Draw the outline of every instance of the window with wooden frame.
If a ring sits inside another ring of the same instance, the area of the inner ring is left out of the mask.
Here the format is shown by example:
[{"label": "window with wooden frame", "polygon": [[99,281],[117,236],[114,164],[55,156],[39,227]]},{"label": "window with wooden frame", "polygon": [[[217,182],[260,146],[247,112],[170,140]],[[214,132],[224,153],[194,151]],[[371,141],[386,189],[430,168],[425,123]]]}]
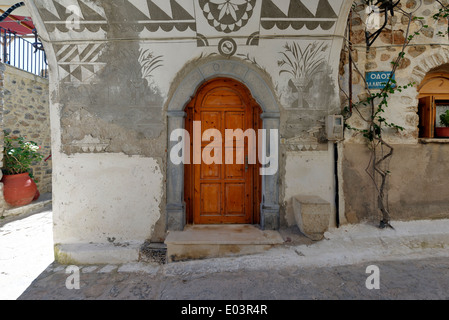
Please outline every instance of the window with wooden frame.
[{"label": "window with wooden frame", "polygon": [[419,138],[449,138],[444,136],[439,136],[437,128],[442,126],[439,119],[441,114],[449,110],[449,73],[431,73],[426,76],[419,87],[419,104],[418,108],[419,120]]}]

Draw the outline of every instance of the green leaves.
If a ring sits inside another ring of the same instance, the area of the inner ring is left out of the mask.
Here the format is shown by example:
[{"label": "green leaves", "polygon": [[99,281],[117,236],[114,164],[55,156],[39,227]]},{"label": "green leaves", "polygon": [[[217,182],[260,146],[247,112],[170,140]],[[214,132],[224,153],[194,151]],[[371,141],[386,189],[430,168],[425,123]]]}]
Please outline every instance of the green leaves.
[{"label": "green leaves", "polygon": [[446,126],[444,127],[449,127],[449,110],[445,110],[447,111],[445,112],[444,113],[440,115],[440,121],[441,125]]},{"label": "green leaves", "polygon": [[[449,7],[445,6],[440,2],[438,1],[442,7],[442,8],[439,9],[437,13],[436,13],[432,16],[435,21],[437,21],[441,19],[446,19],[446,21],[449,17]],[[437,33],[438,36],[443,37],[449,34],[449,24],[448,27],[446,31],[445,32],[439,31]]]},{"label": "green leaves", "polygon": [[368,125],[368,129],[363,129],[355,128],[346,123],[345,128],[361,133],[363,137],[372,142],[375,140],[382,140],[383,128],[390,128],[399,131],[405,130],[404,128],[396,124],[387,121],[387,120],[384,116],[386,108],[388,108],[388,100],[390,96],[396,92],[401,92],[406,89],[415,85],[414,81],[403,86],[397,85],[397,81],[390,79],[383,90],[379,92],[373,93],[365,98],[365,99],[353,104],[354,109],[360,106],[365,106],[370,105],[372,108],[372,112],[370,116],[366,121]]},{"label": "green leaves", "polygon": [[32,141],[26,141],[25,137],[21,137],[11,136],[4,130],[4,148],[3,169],[3,173],[7,175],[18,174],[23,173],[30,172],[30,167],[35,163],[42,160],[43,156],[38,151],[40,150],[40,146],[36,143]]}]

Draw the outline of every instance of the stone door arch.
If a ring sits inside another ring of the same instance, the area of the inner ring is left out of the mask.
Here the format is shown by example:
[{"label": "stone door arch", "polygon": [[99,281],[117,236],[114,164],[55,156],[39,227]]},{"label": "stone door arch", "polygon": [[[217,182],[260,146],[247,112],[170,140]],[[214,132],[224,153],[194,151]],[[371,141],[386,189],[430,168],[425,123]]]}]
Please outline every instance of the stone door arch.
[{"label": "stone door arch", "polygon": [[[168,104],[167,117],[168,141],[167,176],[166,189],[167,195],[166,216],[167,230],[183,230],[186,223],[186,209],[183,197],[184,191],[184,164],[173,164],[169,159],[170,151],[177,143],[170,140],[170,134],[173,130],[184,128],[186,114],[184,110],[191,97],[204,82],[214,78],[227,77],[238,81],[248,88],[262,110],[262,128],[268,130],[280,130],[280,114],[278,104],[270,87],[257,70],[239,61],[233,60],[215,60],[196,67],[187,74],[177,87]],[[279,230],[280,217],[279,194],[279,169],[275,174],[262,176],[262,199],[260,211],[260,225],[262,229]],[[267,153],[271,152],[270,140],[267,136]]]}]

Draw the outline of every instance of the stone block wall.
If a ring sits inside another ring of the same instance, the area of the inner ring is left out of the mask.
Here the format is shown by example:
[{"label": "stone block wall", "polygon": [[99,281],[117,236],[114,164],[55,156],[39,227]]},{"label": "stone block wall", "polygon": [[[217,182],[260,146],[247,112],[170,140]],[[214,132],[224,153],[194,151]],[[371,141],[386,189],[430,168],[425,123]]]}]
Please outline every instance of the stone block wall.
[{"label": "stone block wall", "polygon": [[[3,91],[4,76],[5,66],[3,63],[0,63],[0,122],[2,125],[3,121],[3,112],[4,108]],[[6,204],[3,199],[3,183],[0,182],[0,215],[2,215],[6,206]],[[0,130],[0,150],[3,150],[4,146],[4,135],[3,130]],[[3,164],[3,152],[0,152],[0,166],[4,165]],[[3,175],[2,171],[0,169],[0,180],[2,179]]]},{"label": "stone block wall", "polygon": [[48,161],[44,161],[51,153],[51,139],[49,111],[49,86],[48,79],[43,78],[5,64],[3,95],[4,104],[3,109],[3,118],[2,129],[8,131],[13,135],[26,136],[28,140],[34,141],[41,146],[40,152],[44,157],[43,161],[34,165],[32,168],[34,177],[37,181],[38,189],[41,194],[51,192],[52,188],[52,164],[51,157]]},{"label": "stone block wall", "polygon": [[[448,31],[448,21],[445,17],[437,21],[432,17],[442,7],[438,2],[429,0],[402,0],[398,7],[406,12],[411,12],[420,19],[410,22],[410,34],[415,37],[406,48],[404,57],[399,64],[396,73],[396,80],[401,87],[410,83],[415,83],[414,87],[408,89],[390,96],[389,105],[385,113],[387,120],[405,128],[403,132],[390,131],[386,137],[390,143],[400,144],[405,143],[416,143],[418,138],[418,131],[419,119],[417,115],[418,108],[418,87],[425,74],[432,69],[449,62]],[[389,16],[388,22],[384,30],[370,48],[366,47],[365,35],[367,16],[363,0],[355,0],[353,8],[351,22],[350,38],[352,43],[352,56],[360,73],[365,74],[372,71],[392,71],[392,64],[397,58],[406,39],[409,20],[406,16],[396,12],[394,16]],[[354,103],[366,97],[365,83],[355,68],[353,68],[352,84]],[[348,56],[344,52],[341,65],[340,63],[341,86],[344,92],[349,93],[348,72]],[[363,127],[363,122],[355,111],[349,122],[351,126],[359,128]],[[349,131],[345,135],[347,142],[361,142],[360,137]],[[361,108],[361,114],[366,115],[368,110]],[[383,24],[385,16],[381,15],[379,22]],[[346,96],[342,95],[345,105],[347,105]],[[448,5],[447,0],[443,0],[441,4]],[[427,24],[427,28],[421,27]],[[378,29],[368,30],[372,32]],[[380,90],[372,90],[373,93]]]},{"label": "stone block wall", "polygon": [[[419,138],[418,89],[421,82],[427,73],[436,71],[449,65],[448,22],[447,18],[436,20],[432,17],[442,6],[435,0],[402,0],[398,8],[422,18],[410,24],[410,33],[414,38],[406,49],[404,59],[400,62],[395,75],[397,83],[402,86],[414,82],[414,86],[389,96],[388,105],[384,116],[388,121],[403,127],[404,131],[386,130],[383,138],[394,147],[395,152],[390,162],[389,196],[390,212],[393,220],[407,220],[449,217],[449,206],[445,200],[447,193],[435,191],[435,186],[447,186],[444,155],[449,154],[449,144],[423,143]],[[350,130],[346,130],[343,151],[343,187],[345,216],[343,220],[350,223],[355,223],[366,220],[375,220],[380,217],[377,207],[374,186],[365,171],[369,161],[366,142],[362,135]],[[352,56],[362,74],[372,71],[391,71],[393,62],[397,57],[407,36],[408,18],[398,12],[392,17],[390,16],[386,27],[368,51],[365,40],[366,15],[365,8],[361,0],[354,1],[349,33],[352,43]],[[353,67],[352,85],[354,102],[361,100],[366,95],[365,82]],[[349,92],[348,52],[343,51],[340,65],[341,87],[345,92]],[[352,127],[363,128],[364,124],[359,115],[368,116],[368,107],[362,107],[346,121]],[[342,106],[347,106],[347,96],[342,94]],[[442,4],[447,6],[449,1],[443,0]],[[421,29],[422,24],[429,27]],[[419,35],[414,34],[419,31]]]}]

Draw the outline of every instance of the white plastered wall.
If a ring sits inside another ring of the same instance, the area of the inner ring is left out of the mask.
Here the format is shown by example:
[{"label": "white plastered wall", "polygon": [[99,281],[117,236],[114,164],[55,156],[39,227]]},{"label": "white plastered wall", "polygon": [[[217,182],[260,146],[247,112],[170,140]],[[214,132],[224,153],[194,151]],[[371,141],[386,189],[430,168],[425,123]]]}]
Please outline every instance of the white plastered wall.
[{"label": "white plastered wall", "polygon": [[285,218],[288,226],[292,226],[296,224],[292,205],[292,201],[294,197],[299,195],[304,196],[319,196],[324,200],[331,204],[332,211],[330,216],[329,227],[336,227],[335,192],[334,159],[333,144],[329,142],[327,151],[312,151],[300,152],[286,151],[286,165],[285,169],[286,173],[284,182],[285,186],[285,193],[284,198],[286,209],[286,214]]}]

